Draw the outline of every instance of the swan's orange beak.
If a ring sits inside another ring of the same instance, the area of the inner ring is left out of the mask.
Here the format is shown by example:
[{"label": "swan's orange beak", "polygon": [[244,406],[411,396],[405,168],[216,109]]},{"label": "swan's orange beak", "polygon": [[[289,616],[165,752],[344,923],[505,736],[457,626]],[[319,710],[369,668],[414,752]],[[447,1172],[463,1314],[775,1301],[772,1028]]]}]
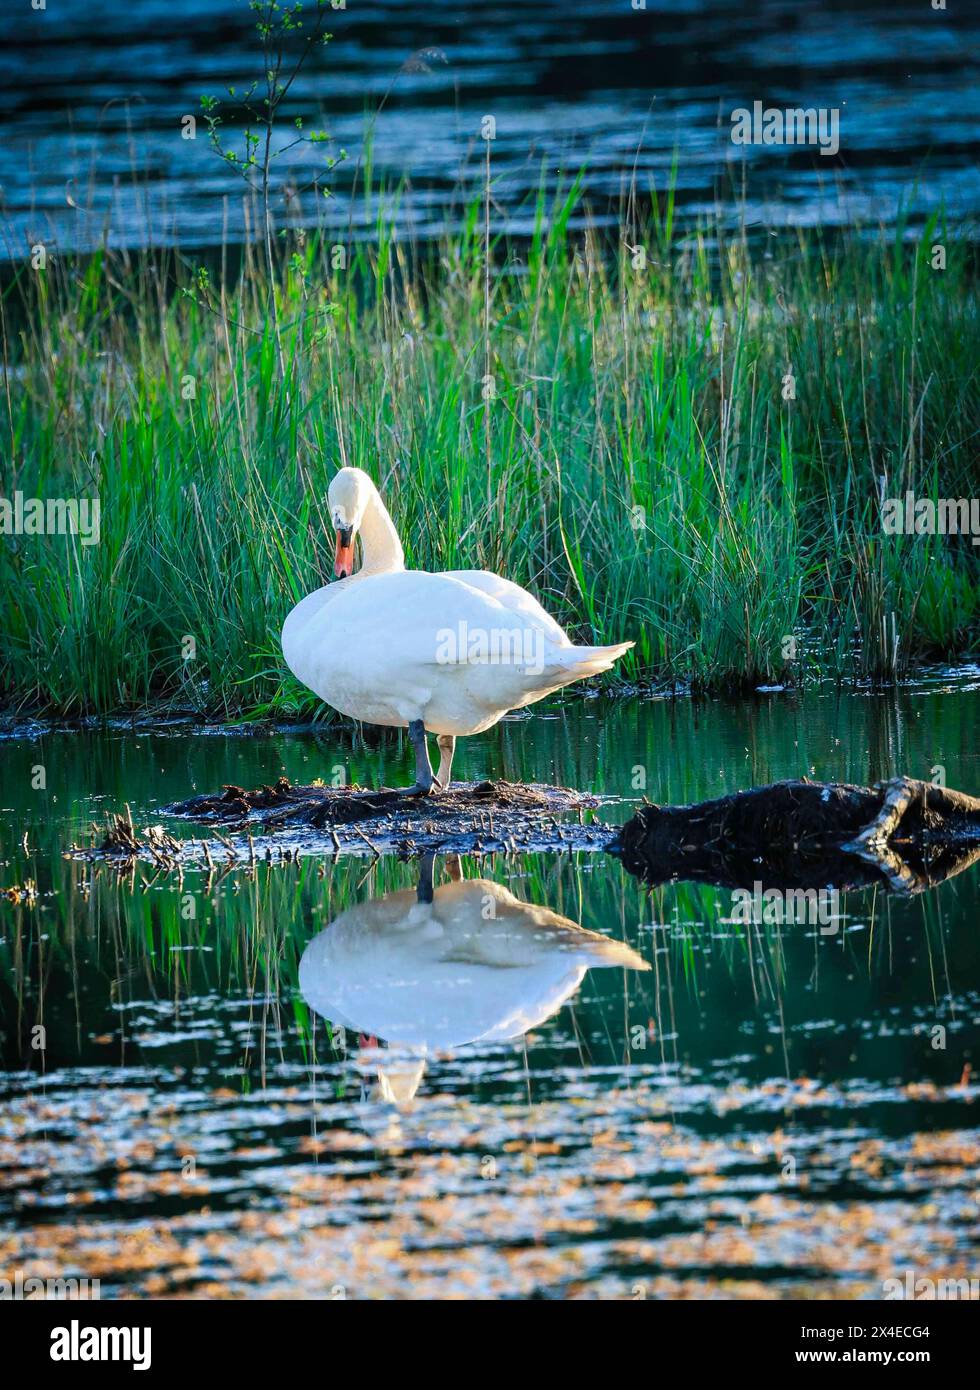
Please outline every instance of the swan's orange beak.
[{"label": "swan's orange beak", "polygon": [[354,558],[354,535],[352,526],[336,530],[335,566],[334,567],[335,577],[339,579],[350,577],[353,572]]}]

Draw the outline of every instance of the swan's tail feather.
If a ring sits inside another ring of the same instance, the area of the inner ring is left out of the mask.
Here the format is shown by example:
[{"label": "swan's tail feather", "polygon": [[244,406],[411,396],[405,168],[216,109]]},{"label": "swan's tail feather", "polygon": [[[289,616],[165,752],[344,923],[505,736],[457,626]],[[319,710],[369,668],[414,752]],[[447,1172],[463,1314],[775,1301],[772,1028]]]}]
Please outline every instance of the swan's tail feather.
[{"label": "swan's tail feather", "polygon": [[530,913],[535,921],[535,940],[548,944],[548,950],[554,944],[575,955],[592,967],[614,966],[642,971],[651,969],[649,962],[626,942],[586,929],[543,908],[517,904],[519,917],[526,918]]},{"label": "swan's tail feather", "polygon": [[635,950],[625,943],[611,938],[603,938],[589,943],[586,951],[591,966],[596,967],[613,966],[632,969],[639,971],[648,971],[652,966]]},{"label": "swan's tail feather", "polygon": [[614,645],[593,647],[575,646],[559,651],[560,660],[559,667],[567,671],[569,680],[583,679],[610,669],[626,652],[636,644],[632,640]]},{"label": "swan's tail feather", "polygon": [[520,680],[514,691],[513,708],[527,706],[568,685],[593,676],[610,669],[625,652],[636,644],[631,641],[613,645],[592,647],[582,646],[552,646],[546,653],[543,663],[534,670],[529,666],[517,668]]}]

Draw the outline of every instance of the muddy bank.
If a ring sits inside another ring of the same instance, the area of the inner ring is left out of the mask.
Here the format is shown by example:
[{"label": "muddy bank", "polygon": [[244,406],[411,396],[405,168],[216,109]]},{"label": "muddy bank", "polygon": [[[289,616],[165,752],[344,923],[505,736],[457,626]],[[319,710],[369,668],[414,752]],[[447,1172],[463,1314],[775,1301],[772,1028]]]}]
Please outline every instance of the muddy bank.
[{"label": "muddy bank", "polygon": [[250,790],[231,785],[214,794],[200,796],[163,808],[166,815],[212,827],[210,836],[179,841],[160,826],[137,830],[130,817],[116,817],[99,845],[88,849],[72,846],[71,856],[126,863],[142,860],[168,869],[201,862],[214,865],[285,860],[312,854],[374,854],[410,858],[430,853],[462,854],[603,849],[614,836],[618,827],[586,823],[602,799],[573,789],[501,781],[460,784],[437,796],[415,797],[396,791],[291,784],[284,777],[275,783]]}]

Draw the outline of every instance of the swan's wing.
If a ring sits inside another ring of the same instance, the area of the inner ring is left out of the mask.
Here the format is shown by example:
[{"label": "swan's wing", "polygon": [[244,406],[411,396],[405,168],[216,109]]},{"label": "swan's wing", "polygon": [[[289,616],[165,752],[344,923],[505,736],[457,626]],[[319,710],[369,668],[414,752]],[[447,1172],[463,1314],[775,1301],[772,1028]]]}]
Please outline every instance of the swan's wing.
[{"label": "swan's wing", "polygon": [[[515,585],[506,585],[516,606],[507,606],[486,589],[449,574],[402,571],[346,580],[297,631],[284,634],[284,654],[291,671],[325,701],[349,716],[380,724],[403,724],[426,716],[433,732],[473,733],[490,726],[503,712],[530,704],[562,686],[609,668],[631,643],[599,648],[573,646],[538,604]],[[508,582],[485,576],[499,586]]]},{"label": "swan's wing", "polygon": [[[487,591],[449,574],[420,571],[405,571],[346,581],[338,598],[322,605],[301,628],[304,641],[331,639],[346,646],[346,659],[354,667],[365,663],[378,678],[419,671],[469,666],[486,660],[471,655],[466,641],[482,633],[526,634],[536,657],[541,649],[547,660],[560,646],[563,658],[570,645],[558,626],[539,610],[561,641],[544,630],[542,619],[514,606],[509,607]],[[524,596],[529,605],[534,603],[529,594]],[[517,594],[524,593],[515,585],[511,586]]]},{"label": "swan's wing", "polygon": [[519,900],[502,885],[490,880],[476,879],[441,885],[434,893],[433,916],[446,931],[447,951],[442,958],[501,968],[530,966],[546,958],[572,957],[582,965],[592,967],[615,966],[644,971],[651,968],[639,954],[623,942],[589,930],[543,906]]},{"label": "swan's wing", "polygon": [[291,654],[295,649],[305,628],[313,619],[322,614],[328,603],[339,598],[349,581],[342,581],[324,586],[312,592],[300,601],[287,615],[281,633],[281,644],[287,663],[292,667]]},{"label": "swan's wing", "polygon": [[487,571],[468,570],[445,572],[446,576],[459,581],[490,596],[506,608],[540,627],[550,639],[558,645],[569,646],[571,642],[560,626],[532,595],[516,583]]}]

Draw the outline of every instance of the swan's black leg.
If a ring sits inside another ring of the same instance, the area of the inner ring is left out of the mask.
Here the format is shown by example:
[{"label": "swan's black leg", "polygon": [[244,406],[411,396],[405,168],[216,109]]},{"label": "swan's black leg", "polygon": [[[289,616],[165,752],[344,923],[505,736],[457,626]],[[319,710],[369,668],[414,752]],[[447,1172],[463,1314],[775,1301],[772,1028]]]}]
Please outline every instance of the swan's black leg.
[{"label": "swan's black leg", "polygon": [[434,854],[429,853],[423,856],[420,862],[420,875],[417,890],[417,901],[421,904],[432,904],[434,895]]},{"label": "swan's black leg", "polygon": [[408,733],[415,749],[416,759],[416,782],[413,787],[406,789],[408,793],[426,795],[430,793],[434,783],[434,779],[429,758],[426,733],[423,720],[419,719],[408,723]]}]

